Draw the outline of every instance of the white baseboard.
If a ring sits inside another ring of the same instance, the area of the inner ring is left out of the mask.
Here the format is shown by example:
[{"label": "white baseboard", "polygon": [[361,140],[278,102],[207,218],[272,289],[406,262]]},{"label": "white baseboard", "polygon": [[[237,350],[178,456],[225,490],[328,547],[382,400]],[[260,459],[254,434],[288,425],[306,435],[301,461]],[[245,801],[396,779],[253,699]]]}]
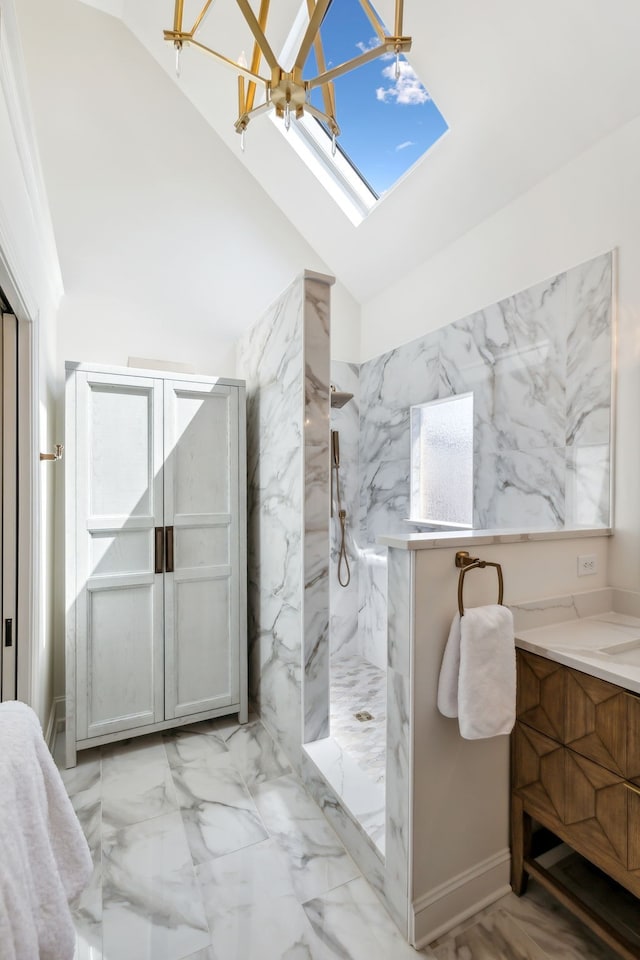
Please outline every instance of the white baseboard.
[{"label": "white baseboard", "polygon": [[483,909],[510,891],[510,850],[507,848],[438,886],[412,903],[412,942],[417,949],[421,949],[479,911]]},{"label": "white baseboard", "polygon": [[56,735],[61,729],[64,723],[65,709],[65,697],[57,697],[52,700],[51,706],[44,732],[44,738],[51,753],[54,752]]}]

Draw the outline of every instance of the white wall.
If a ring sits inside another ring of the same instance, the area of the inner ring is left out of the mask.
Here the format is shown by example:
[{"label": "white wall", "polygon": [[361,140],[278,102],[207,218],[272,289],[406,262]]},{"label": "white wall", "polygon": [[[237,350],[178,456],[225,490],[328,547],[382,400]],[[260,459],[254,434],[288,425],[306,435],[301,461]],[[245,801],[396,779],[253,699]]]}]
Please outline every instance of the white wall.
[{"label": "white wall", "polygon": [[[55,341],[55,314],[62,291],[60,272],[27,98],[23,64],[13,0],[0,0],[0,282],[20,322],[30,324],[33,344],[31,409],[33,434],[28,453],[30,466],[28,482],[20,487],[20,495],[29,501],[27,509],[33,529],[33,555],[30,568],[20,582],[20,590],[28,593],[31,610],[30,636],[22,632],[20,652],[21,662],[30,654],[31,676],[26,689],[21,680],[22,671],[19,663],[19,696],[31,704],[45,727],[51,716],[53,665],[52,602],[53,594],[53,505],[57,465],[38,462],[38,452],[50,450],[55,438],[54,373]],[[27,539],[23,531],[20,538],[20,549],[27,549]]]},{"label": "white wall", "polygon": [[[436,708],[438,676],[451,621],[457,605],[458,571],[454,565],[455,547],[416,551],[414,606],[413,746],[414,754],[413,815],[413,898],[417,941],[427,942],[456,920],[457,913],[476,912],[483,897],[494,898],[505,892],[509,879],[509,737],[470,741],[460,738],[457,721],[441,717]],[[504,576],[504,602],[510,605],[543,598],[575,594],[605,586],[609,537],[510,543],[468,547],[473,554],[502,565]],[[464,581],[464,600],[466,607],[495,602],[497,583],[494,569],[471,572]],[[598,560],[598,574],[586,578],[577,576],[577,554],[594,553]]]},{"label": "white wall", "polygon": [[640,227],[640,118],[624,126],[411,273],[362,307],[362,358],[368,358],[454,320],[611,248],[618,249],[618,349],[615,478],[615,536],[611,544],[609,578],[612,585],[636,590],[640,584],[640,446],[637,423],[640,400]]},{"label": "white wall", "polygon": [[[326,272],[326,266],[207,123],[120,20],[73,0],[17,0],[36,124],[66,290],[59,317],[58,368],[66,358],[126,365],[129,355],[192,363],[204,374],[235,375],[235,341],[304,268]],[[360,310],[344,288],[336,293],[341,306],[341,327],[357,336]]]}]

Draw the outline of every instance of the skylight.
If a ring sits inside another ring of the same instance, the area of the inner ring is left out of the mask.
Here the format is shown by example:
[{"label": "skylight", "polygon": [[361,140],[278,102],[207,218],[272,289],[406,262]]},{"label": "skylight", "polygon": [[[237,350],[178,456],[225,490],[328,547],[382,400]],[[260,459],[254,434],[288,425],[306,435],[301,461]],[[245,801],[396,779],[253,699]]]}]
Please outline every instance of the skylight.
[{"label": "skylight", "polygon": [[[379,199],[405,174],[448,129],[446,122],[408,61],[402,56],[399,61],[397,78],[395,57],[391,56],[372,61],[335,80],[336,114],[341,131],[335,158],[330,157],[330,133],[315,119],[307,116],[299,126],[303,128],[291,143],[355,222],[359,222]],[[340,64],[379,43],[359,0],[341,0],[330,4],[321,31],[327,69]],[[308,20],[306,0],[287,44],[295,47]],[[313,48],[304,70],[305,79],[318,72]],[[342,179],[341,169],[347,180],[357,180],[355,200],[353,183],[340,185],[336,196],[336,182]],[[311,102],[322,110],[321,92],[314,89]],[[300,145],[300,133],[308,146],[307,152],[316,153],[315,161]],[[358,208],[359,214],[352,216],[345,204]],[[385,33],[389,32],[376,11]]]}]

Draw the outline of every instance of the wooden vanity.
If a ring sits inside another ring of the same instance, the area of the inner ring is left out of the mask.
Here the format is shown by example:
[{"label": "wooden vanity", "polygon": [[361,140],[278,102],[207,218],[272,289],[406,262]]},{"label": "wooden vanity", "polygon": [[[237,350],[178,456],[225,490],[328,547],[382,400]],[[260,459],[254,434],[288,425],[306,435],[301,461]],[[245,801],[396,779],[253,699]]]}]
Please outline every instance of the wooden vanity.
[{"label": "wooden vanity", "polygon": [[640,694],[522,649],[517,651],[518,682],[517,693],[517,721],[512,737],[511,809],[512,885],[518,895],[525,892],[528,874],[535,877],[623,957],[638,960],[640,951],[532,858],[532,819],[546,828],[636,896],[640,898]]}]

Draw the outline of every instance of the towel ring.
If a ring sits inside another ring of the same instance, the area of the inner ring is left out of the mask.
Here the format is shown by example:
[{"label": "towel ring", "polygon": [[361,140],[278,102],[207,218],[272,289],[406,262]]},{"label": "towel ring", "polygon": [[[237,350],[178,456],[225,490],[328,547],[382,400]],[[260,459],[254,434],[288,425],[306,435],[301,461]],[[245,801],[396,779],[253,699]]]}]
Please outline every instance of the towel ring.
[{"label": "towel ring", "polygon": [[496,568],[498,580],[498,604],[502,606],[504,589],[502,569],[500,564],[494,562],[481,560],[477,558],[470,557],[468,551],[458,551],[455,556],[455,564],[460,570],[458,586],[458,607],[461,618],[464,614],[463,593],[465,574],[470,570],[476,568],[483,568],[490,566]]}]

